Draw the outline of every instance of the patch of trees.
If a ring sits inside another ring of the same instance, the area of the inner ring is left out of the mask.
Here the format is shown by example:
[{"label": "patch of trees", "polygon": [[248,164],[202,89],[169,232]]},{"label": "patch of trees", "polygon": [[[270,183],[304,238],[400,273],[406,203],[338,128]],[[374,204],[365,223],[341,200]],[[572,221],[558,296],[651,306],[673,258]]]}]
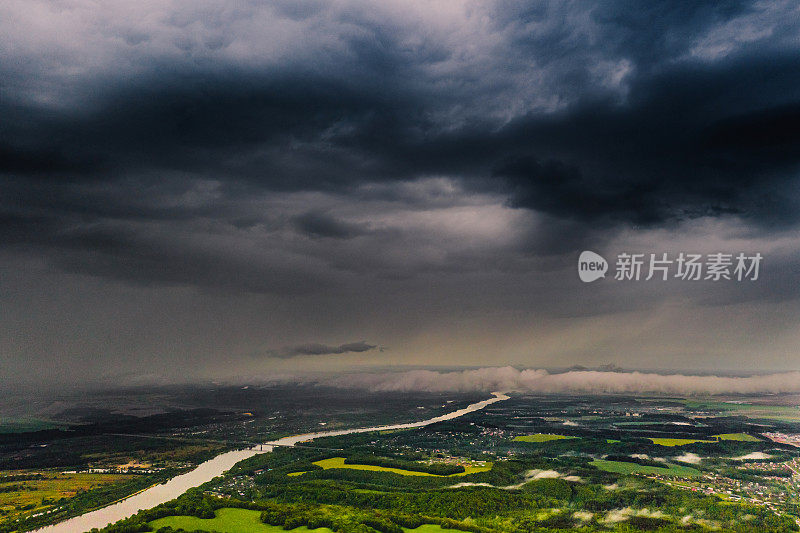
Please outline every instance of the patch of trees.
[{"label": "patch of trees", "polygon": [[304,483],[284,486],[279,490],[269,491],[264,495],[275,501],[283,503],[310,501],[328,505],[341,505],[364,509],[398,510],[408,514],[417,514],[452,518],[462,520],[468,517],[493,516],[517,510],[543,507],[561,503],[548,495],[481,487],[472,487],[460,489],[428,490],[409,492],[372,492],[354,491],[348,486],[314,483]]},{"label": "patch of trees", "polygon": [[0,434],[0,446],[4,447],[9,446],[21,449],[34,444],[78,437],[93,436],[115,433],[157,433],[163,431],[231,421],[240,417],[231,413],[208,409],[203,409],[178,410],[166,413],[162,413],[141,417],[126,415],[119,415],[110,419],[87,424],[73,425],[65,429],[62,428]]},{"label": "patch of trees", "polygon": [[210,443],[202,446],[188,446],[186,443],[158,438],[140,437],[135,438],[113,435],[98,435],[94,436],[76,436],[72,438],[64,438],[51,442],[47,447],[35,447],[12,445],[0,445],[0,469],[29,469],[62,468],[80,469],[88,467],[99,456],[108,457],[115,455],[168,454],[180,450],[188,451],[179,458],[183,461],[200,462],[209,459],[226,448],[222,445]]},{"label": "patch of trees", "polygon": [[783,477],[790,478],[792,475],[790,471],[757,469],[740,470],[735,468],[720,469],[720,473],[728,477],[741,481],[748,482],[763,483],[764,481],[763,476]]},{"label": "patch of trees", "polygon": [[788,470],[754,469],[749,469],[741,471],[748,475],[754,476],[767,477],[775,477],[792,478],[792,471]]},{"label": "patch of trees", "polygon": [[[285,490],[285,486],[291,484],[311,483],[342,482],[375,490],[390,491],[415,491],[446,487],[458,482],[488,483],[494,485],[509,485],[520,481],[522,473],[529,468],[525,463],[514,461],[497,461],[490,471],[475,473],[456,478],[421,476],[409,476],[388,472],[347,469],[333,469],[323,470],[316,466],[308,473],[300,477],[290,477],[285,474],[295,470],[294,465],[274,468],[255,477],[255,484],[263,489],[265,496]],[[548,463],[544,460],[540,463],[544,466]]]},{"label": "patch of trees", "polygon": [[573,491],[572,484],[561,479],[555,478],[549,479],[547,478],[530,481],[523,486],[523,490],[530,493],[538,495],[553,501],[568,502],[573,498]]},{"label": "patch of trees", "polygon": [[[311,528],[326,527],[341,533],[401,533],[403,527],[412,529],[424,524],[437,524],[444,528],[479,533],[495,531],[535,532],[539,533],[579,529],[586,531],[683,531],[699,529],[695,526],[675,523],[669,516],[695,515],[724,524],[723,529],[740,532],[753,531],[796,531],[797,527],[791,518],[777,515],[759,507],[732,505],[720,505],[718,499],[647,483],[635,489],[608,491],[598,486],[570,483],[557,479],[545,479],[533,483],[535,494],[525,491],[508,491],[486,488],[429,491],[425,493],[391,493],[360,493],[327,487],[330,492],[340,492],[343,499],[349,493],[363,500],[344,500],[340,503],[322,503],[322,499],[334,499],[315,484],[302,484],[305,491],[287,495],[287,501],[268,500],[248,501],[215,498],[204,494],[198,489],[192,489],[179,498],[103,529],[102,533],[135,533],[152,531],[147,522],[163,517],[183,515],[209,517],[219,508],[234,507],[261,511],[261,521],[289,530],[301,526]],[[623,507],[661,509],[667,516],[663,518],[636,516],[612,526],[600,524],[594,519],[582,524],[575,519],[571,510],[581,509],[598,513]],[[563,510],[538,519],[536,511],[555,508]],[[747,520],[742,520],[743,515],[750,515]]]},{"label": "patch of trees", "polygon": [[[454,479],[414,476],[345,469],[312,472],[300,477],[274,476],[274,483],[259,475],[253,501],[211,497],[195,489],[175,500],[107,528],[104,533],[134,533],[149,530],[148,522],[164,516],[181,515],[209,517],[220,507],[237,507],[259,510],[263,522],[289,529],[300,526],[329,528],[346,533],[400,533],[401,528],[414,528],[424,524],[438,524],[442,527],[480,533],[492,531],[537,532],[570,530],[576,528],[587,531],[611,530],[620,532],[650,530],[667,531],[686,531],[697,527],[675,522],[678,518],[689,515],[719,522],[724,530],[777,532],[798,530],[791,517],[778,515],[762,507],[739,505],[722,505],[715,497],[679,490],[646,480],[638,480],[635,486],[610,490],[591,482],[575,483],[556,478],[530,481],[517,490],[505,490],[489,487],[446,488],[454,483]],[[523,473],[532,468],[547,468],[579,475],[587,468],[585,458],[531,456],[520,460],[498,461],[492,471],[457,479],[499,480],[498,486],[518,483]],[[261,459],[236,466],[240,472],[271,468],[267,473],[290,470],[297,461],[317,460],[313,450],[288,450],[273,456],[275,463]],[[659,510],[666,516],[659,518],[638,516],[611,526],[598,521],[607,511],[626,508]],[[582,523],[573,514],[577,509],[596,513],[596,517]]]},{"label": "patch of trees", "polygon": [[343,507],[272,506],[261,513],[262,522],[273,525],[279,525],[288,530],[303,526],[311,529],[325,527],[341,533],[404,533],[404,528],[416,528],[424,524],[434,524],[447,529],[454,529],[476,533],[486,533],[486,529],[475,525],[456,520],[432,516],[414,515],[401,512],[385,511],[366,511]]},{"label": "patch of trees", "polygon": [[633,516],[628,521],[628,525],[635,529],[645,531],[656,531],[661,530],[673,524],[670,521],[662,518],[649,517],[645,516]]},{"label": "patch of trees", "polygon": [[[281,526],[287,530],[302,526],[312,528],[326,527],[341,533],[402,533],[404,528],[415,528],[425,524],[437,524],[444,528],[461,530],[473,533],[489,533],[487,529],[456,520],[434,516],[415,515],[397,511],[367,510],[344,506],[317,505],[304,503],[286,504],[267,501],[249,502],[232,499],[223,500],[205,495],[198,489],[192,489],[177,499],[149,510],[141,511],[135,516],[108,526],[101,530],[93,529],[92,533],[136,533],[153,531],[148,522],[168,516],[187,516],[208,517],[209,512],[212,517],[218,508],[240,508],[261,511],[261,521],[267,524]],[[171,532],[173,528],[160,528],[159,532],[164,533]]]},{"label": "patch of trees", "polygon": [[284,477],[286,473],[320,469],[321,467],[311,464],[315,461],[336,456],[336,453],[322,452],[317,450],[297,448],[285,448],[277,447],[270,453],[258,454],[239,462],[229,471],[229,475],[253,475],[259,471],[273,471],[277,473],[281,473]]}]

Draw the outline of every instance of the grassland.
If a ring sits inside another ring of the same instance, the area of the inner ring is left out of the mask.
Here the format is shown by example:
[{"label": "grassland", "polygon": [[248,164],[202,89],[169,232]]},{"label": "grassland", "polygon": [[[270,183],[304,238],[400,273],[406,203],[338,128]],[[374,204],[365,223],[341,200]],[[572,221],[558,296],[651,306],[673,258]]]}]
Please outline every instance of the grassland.
[{"label": "grassland", "polygon": [[[282,526],[265,524],[260,521],[260,511],[235,508],[223,508],[216,511],[215,519],[203,519],[191,516],[171,516],[155,520],[149,523],[154,531],[167,526],[188,531],[201,530],[222,533],[280,533],[285,531]],[[414,529],[403,528],[407,533],[440,533],[458,530],[449,529],[433,524],[425,524]],[[325,528],[310,529],[304,526],[289,530],[296,533],[312,532],[317,533],[333,533],[331,529]]]},{"label": "grassland", "polygon": [[405,532],[424,533],[437,533],[450,531],[457,532],[461,530],[459,530],[444,528],[437,524],[425,524],[413,529],[403,528]]},{"label": "grassland", "polygon": [[761,440],[753,436],[746,433],[729,433],[725,434],[718,434],[712,436],[722,440],[738,441],[749,442],[761,442]]},{"label": "grassland", "polygon": [[[285,531],[282,526],[276,526],[265,524],[260,521],[260,511],[234,508],[222,508],[217,511],[214,519],[203,519],[191,516],[172,516],[163,518],[150,522],[151,527],[156,531],[160,528],[167,526],[177,529],[183,529],[187,531],[201,530],[206,531],[213,531],[221,533],[277,533]],[[306,527],[299,527],[292,530],[297,533],[312,531],[319,533],[334,533],[329,528],[321,528],[310,530]]]},{"label": "grassland", "polygon": [[680,446],[699,442],[704,443],[714,443],[723,440],[747,442],[761,442],[761,440],[746,433],[728,433],[724,434],[711,435],[716,440],[677,438],[649,438],[654,444],[671,447],[676,446]]},{"label": "grassland", "polygon": [[[14,481],[0,484],[0,489],[7,489],[13,487],[21,489],[5,492],[0,492],[0,510],[4,511],[3,521],[11,520],[19,516],[38,513],[50,507],[60,499],[73,497],[79,491],[86,491],[101,486],[129,481],[132,476],[121,474],[94,474],[86,473],[66,474],[55,472],[43,472],[44,478],[24,481]],[[8,475],[13,473],[4,471],[2,475]]]},{"label": "grassland", "polygon": [[514,437],[514,441],[520,442],[537,443],[542,443],[557,440],[570,439],[577,438],[577,437],[555,434],[548,434],[538,433],[536,434],[521,436]]},{"label": "grassland", "polygon": [[[361,470],[386,472],[390,472],[408,476],[452,477],[462,476],[491,470],[492,466],[492,462],[486,462],[485,466],[477,465],[469,465],[465,466],[465,472],[453,474],[446,476],[402,469],[360,464],[345,464],[345,458],[341,457],[335,457],[314,462],[314,464],[326,469],[339,468]],[[293,473],[287,475],[299,475],[302,473]]]},{"label": "grassland", "polygon": [[594,460],[590,464],[604,471],[621,474],[634,474],[634,473],[689,477],[699,476],[701,472],[694,468],[680,465],[668,464],[664,467],[649,466],[631,462],[600,460]]},{"label": "grassland", "polygon": [[718,442],[714,440],[692,439],[680,438],[649,438],[653,443],[658,445],[671,447],[676,446],[680,446],[699,442],[706,443],[711,443]]}]

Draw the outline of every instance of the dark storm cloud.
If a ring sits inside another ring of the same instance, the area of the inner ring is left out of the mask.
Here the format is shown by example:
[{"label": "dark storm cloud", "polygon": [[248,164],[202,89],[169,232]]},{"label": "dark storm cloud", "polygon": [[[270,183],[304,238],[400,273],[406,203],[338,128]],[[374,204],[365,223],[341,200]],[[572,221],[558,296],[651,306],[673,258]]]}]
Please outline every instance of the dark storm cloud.
[{"label": "dark storm cloud", "polygon": [[356,225],[340,221],[333,217],[325,213],[315,212],[309,212],[294,218],[295,225],[301,231],[311,236],[344,239],[352,238],[363,233],[364,229]]},{"label": "dark storm cloud", "polygon": [[371,351],[379,347],[362,341],[335,346],[316,343],[306,344],[290,347],[286,347],[279,350],[272,350],[268,352],[268,356],[277,358],[286,359],[301,356],[334,355],[338,355],[352,353],[359,353]]},{"label": "dark storm cloud", "polygon": [[[309,364],[330,369],[378,358],[373,344],[300,345],[309,339],[338,339],[348,330],[393,346],[392,362],[407,364],[586,364],[630,358],[644,365],[791,367],[797,343],[798,169],[800,162],[800,55],[797,6],[790,2],[543,2],[518,1],[377,2],[368,7],[352,0],[203,3],[180,1],[94,3],[12,0],[0,3],[0,353],[0,373],[11,381],[62,382],[93,375],[98,367],[179,378],[298,369]],[[592,249],[611,261],[617,252],[761,252],[765,259],[760,280],[752,283],[616,282],[583,284],[574,273],[577,254]]]},{"label": "dark storm cloud", "polygon": [[[519,122],[509,144],[526,139],[539,149],[513,158],[497,167],[494,175],[506,178],[512,188],[514,204],[572,218],[653,224],[690,217],[734,213],[760,223],[797,223],[797,174],[800,122],[797,111],[799,55],[784,57],[745,57],[718,67],[674,67],[652,78],[633,82],[628,104],[588,103],[546,119],[530,118]],[[536,154],[558,154],[555,158],[539,158]]]},{"label": "dark storm cloud", "polygon": [[[277,279],[278,283],[242,282],[245,288],[279,285],[282,276],[268,276],[272,272],[296,272],[290,259],[276,267],[187,239],[176,225],[202,219],[208,227],[192,227],[193,232],[290,228],[318,244],[331,239],[346,240],[367,233],[366,225],[337,218],[322,206],[308,204],[300,213],[261,213],[245,207],[254,197],[313,191],[358,200],[363,184],[404,183],[431,176],[449,176],[471,192],[504,195],[508,205],[543,213],[571,230],[557,248],[569,251],[599,232],[634,225],[657,227],[694,217],[736,215],[756,225],[788,227],[798,223],[797,164],[800,163],[800,50],[785,43],[785,22],[768,20],[772,32],[745,44],[725,24],[759,12],[760,7],[745,2],[692,3],[668,2],[656,5],[604,2],[595,5],[505,3],[487,8],[493,21],[486,33],[474,36],[484,54],[462,58],[445,35],[415,29],[414,23],[375,20],[355,9],[336,13],[317,4],[272,6],[272,20],[313,21],[324,44],[303,56],[304,42],[295,41],[296,55],[263,67],[213,54],[226,52],[238,36],[224,31],[227,15],[202,11],[167,16],[169,32],[205,20],[209,34],[201,43],[182,33],[170,42],[190,58],[166,54],[156,60],[144,55],[143,47],[157,48],[157,28],[118,30],[128,46],[116,60],[137,66],[138,75],[121,79],[112,72],[62,77],[48,68],[47,57],[14,58],[3,68],[6,97],[0,102],[0,173],[6,178],[0,203],[0,230],[4,242],[53,249],[59,263],[70,268],[125,279],[237,285],[240,280]],[[526,253],[549,252],[545,237],[532,234]],[[31,87],[64,99],[55,106],[47,97],[31,98]],[[214,193],[197,192],[197,183],[214,182]],[[396,189],[386,189],[389,199],[400,199]],[[259,7],[249,5],[245,13],[259,14]]]},{"label": "dark storm cloud", "polygon": [[[60,181],[65,180],[112,179],[128,173],[179,171],[201,174],[221,175],[232,179],[251,179],[271,189],[314,189],[343,184],[343,176],[325,169],[325,158],[335,163],[348,154],[326,153],[326,147],[320,144],[331,127],[368,122],[376,115],[386,122],[393,113],[403,113],[391,99],[321,78],[276,73],[274,78],[245,72],[231,75],[199,73],[186,80],[156,79],[122,90],[112,88],[91,107],[78,113],[43,113],[36,109],[3,109],[3,113],[14,113],[18,119],[4,125],[0,172]],[[82,165],[98,172],[78,172]],[[317,170],[306,175],[300,170]],[[315,163],[314,156],[324,160]]]}]

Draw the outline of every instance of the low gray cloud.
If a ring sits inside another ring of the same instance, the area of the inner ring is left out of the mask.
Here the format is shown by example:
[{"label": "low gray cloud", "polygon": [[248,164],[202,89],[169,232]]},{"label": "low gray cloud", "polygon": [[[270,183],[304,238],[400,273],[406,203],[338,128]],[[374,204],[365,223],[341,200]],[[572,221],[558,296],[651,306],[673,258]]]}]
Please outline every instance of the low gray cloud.
[{"label": "low gray cloud", "polygon": [[267,356],[283,359],[287,359],[302,356],[337,355],[351,353],[360,353],[375,350],[379,346],[360,341],[358,342],[347,343],[336,346],[317,343],[312,343],[289,347],[285,347],[278,350],[270,350]]},{"label": "low gray cloud", "polygon": [[647,372],[622,372],[585,370],[551,373],[543,369],[519,369],[512,367],[489,367],[476,369],[443,372],[428,370],[348,375],[323,382],[324,384],[341,387],[363,388],[375,391],[433,391],[437,392],[456,391],[510,391],[540,393],[609,393],[629,394],[648,393],[691,395],[787,393],[800,393],[800,372],[775,373],[766,375],[738,376],[669,374]]}]

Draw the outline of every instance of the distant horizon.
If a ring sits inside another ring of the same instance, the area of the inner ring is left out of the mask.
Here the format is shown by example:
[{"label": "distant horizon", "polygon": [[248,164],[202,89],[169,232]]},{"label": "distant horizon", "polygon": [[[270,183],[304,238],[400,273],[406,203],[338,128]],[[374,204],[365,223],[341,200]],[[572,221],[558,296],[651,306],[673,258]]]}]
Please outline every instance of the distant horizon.
[{"label": "distant horizon", "polygon": [[[388,365],[316,372],[309,371],[286,374],[167,381],[150,375],[151,381],[147,381],[146,376],[118,376],[113,382],[75,383],[50,396],[83,392],[92,393],[165,390],[185,388],[278,388],[292,386],[302,386],[365,390],[373,393],[388,392],[491,392],[495,390],[526,393],[571,394],[584,392],[601,394],[656,393],[696,395],[741,394],[800,394],[800,371],[747,371],[740,369],[729,371],[694,371],[675,369],[622,368],[612,364],[593,367],[572,366],[544,368],[513,366],[460,366]],[[18,385],[7,390],[24,396],[35,391],[41,395],[40,387],[33,385],[27,387]],[[615,383],[614,375],[635,376],[642,382],[628,381],[623,385]],[[568,383],[563,379],[572,375],[582,378]],[[582,379],[593,383],[584,385]]]}]

